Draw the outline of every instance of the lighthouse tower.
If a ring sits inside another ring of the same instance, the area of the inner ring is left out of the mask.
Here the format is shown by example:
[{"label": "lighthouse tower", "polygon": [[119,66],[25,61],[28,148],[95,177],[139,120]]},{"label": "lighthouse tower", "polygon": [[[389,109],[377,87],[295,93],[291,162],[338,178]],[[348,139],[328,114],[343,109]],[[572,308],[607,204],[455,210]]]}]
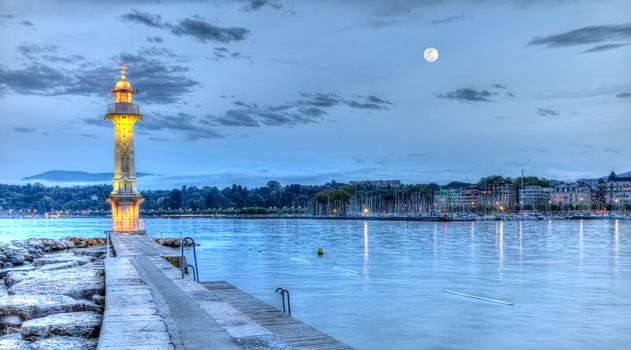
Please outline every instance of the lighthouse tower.
[{"label": "lighthouse tower", "polygon": [[131,85],[126,79],[127,66],[121,66],[121,77],[114,89],[109,89],[114,95],[114,104],[109,104],[105,119],[111,120],[114,126],[114,167],[113,190],[107,200],[111,204],[112,212],[112,232],[145,233],[139,225],[139,208],[143,198],[137,189],[134,146],[134,125],[136,121],[142,121],[138,105],[132,103],[132,97],[137,91],[132,89]]}]

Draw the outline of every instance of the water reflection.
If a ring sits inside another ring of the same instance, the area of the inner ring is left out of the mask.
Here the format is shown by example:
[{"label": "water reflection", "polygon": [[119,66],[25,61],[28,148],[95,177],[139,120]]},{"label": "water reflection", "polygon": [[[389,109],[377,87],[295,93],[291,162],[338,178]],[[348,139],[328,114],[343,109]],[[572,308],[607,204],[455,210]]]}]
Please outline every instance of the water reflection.
[{"label": "water reflection", "polygon": [[368,229],[368,222],[364,222],[364,256],[363,254],[364,260],[364,273],[367,274],[368,270],[369,250]]},{"label": "water reflection", "polygon": [[579,222],[579,270],[583,270],[584,248],[584,223],[582,219]]},{"label": "water reflection", "polygon": [[503,238],[504,234],[504,222],[500,220],[499,225],[499,268],[498,273],[501,279],[503,277],[504,261],[504,242]]}]

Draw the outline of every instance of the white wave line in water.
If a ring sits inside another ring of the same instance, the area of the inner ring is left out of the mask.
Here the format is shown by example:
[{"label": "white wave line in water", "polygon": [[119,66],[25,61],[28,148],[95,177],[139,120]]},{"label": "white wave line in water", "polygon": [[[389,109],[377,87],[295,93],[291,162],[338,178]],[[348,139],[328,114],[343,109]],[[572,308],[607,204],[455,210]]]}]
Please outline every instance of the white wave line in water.
[{"label": "white wave line in water", "polygon": [[311,261],[303,259],[297,258],[289,258],[292,260],[304,262],[309,263],[311,263]]},{"label": "white wave line in water", "polygon": [[443,292],[456,295],[472,298],[490,302],[497,303],[505,305],[514,305],[513,303],[505,301],[478,296],[464,293],[457,292],[449,290],[443,290]]},{"label": "white wave line in water", "polygon": [[339,267],[331,267],[334,269],[347,272],[358,274],[360,274],[360,272],[352,270]]}]

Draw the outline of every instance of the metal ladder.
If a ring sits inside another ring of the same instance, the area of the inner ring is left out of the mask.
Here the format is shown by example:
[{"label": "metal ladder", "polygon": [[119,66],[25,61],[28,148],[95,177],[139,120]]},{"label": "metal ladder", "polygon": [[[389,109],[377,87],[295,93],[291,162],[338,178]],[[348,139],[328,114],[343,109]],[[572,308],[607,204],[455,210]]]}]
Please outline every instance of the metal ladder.
[{"label": "metal ladder", "polygon": [[[181,239],[181,254],[180,258],[181,278],[184,279],[185,269],[189,268],[193,269],[193,277],[196,282],[199,282],[199,276],[198,272],[199,272],[197,261],[196,250],[196,244],[193,238],[189,237],[184,237],[186,238]],[[184,243],[188,240],[190,240],[192,244],[194,259],[194,266],[190,264],[186,264],[184,267]]]},{"label": "metal ladder", "polygon": [[283,309],[283,313],[285,313],[291,316],[290,295],[288,290],[280,287],[276,289],[275,293],[280,293],[281,297],[282,297]]}]

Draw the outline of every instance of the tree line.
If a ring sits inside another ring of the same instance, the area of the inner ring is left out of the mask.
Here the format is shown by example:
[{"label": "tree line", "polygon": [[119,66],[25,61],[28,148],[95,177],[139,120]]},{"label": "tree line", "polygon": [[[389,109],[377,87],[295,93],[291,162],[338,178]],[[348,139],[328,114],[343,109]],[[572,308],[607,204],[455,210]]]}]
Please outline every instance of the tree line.
[{"label": "tree line", "polygon": [[[189,186],[168,190],[146,190],[141,192],[145,199],[141,207],[142,213],[146,213],[218,212],[251,214],[284,213],[330,214],[329,208],[342,211],[349,207],[359,210],[389,211],[395,212],[406,206],[414,206],[423,207],[432,202],[434,193],[441,188],[459,188],[484,185],[492,182],[521,184],[521,178],[513,179],[509,177],[493,176],[482,178],[477,184],[452,182],[442,187],[434,183],[424,184],[403,185],[399,187],[382,187],[368,184],[354,185],[332,181],[322,185],[309,185],[291,184],[283,186],[277,181],[268,181],[265,186],[250,188],[236,184],[226,188]],[[111,185],[95,185],[63,187],[29,183],[25,185],[0,184],[0,210],[44,213],[58,211],[77,213],[82,212],[89,212],[95,215],[109,212],[110,207],[106,200],[112,189]],[[523,179],[525,185],[551,186],[552,181],[534,177],[527,177]],[[342,215],[347,213],[335,212]]]}]

